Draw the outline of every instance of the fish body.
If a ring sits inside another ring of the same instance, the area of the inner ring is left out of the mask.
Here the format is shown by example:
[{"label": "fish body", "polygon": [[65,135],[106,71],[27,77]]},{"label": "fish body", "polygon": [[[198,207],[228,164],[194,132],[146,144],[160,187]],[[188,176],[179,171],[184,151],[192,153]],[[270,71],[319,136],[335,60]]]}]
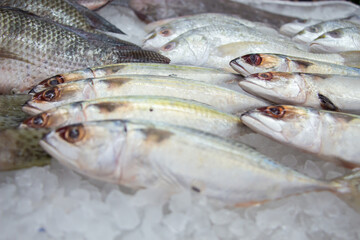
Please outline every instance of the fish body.
[{"label": "fish body", "polygon": [[310,74],[298,73],[271,72],[255,74],[245,77],[245,81],[240,82],[239,85],[246,91],[269,100],[275,103],[283,104],[283,103],[329,110],[346,112],[351,113],[360,113],[360,84],[359,77],[336,75]]},{"label": "fish body", "polygon": [[46,88],[55,86],[62,83],[85,79],[88,78],[94,78],[123,75],[152,75],[185,78],[222,86],[227,88],[238,89],[237,82],[242,79],[239,75],[212,68],[208,68],[192,66],[175,65],[148,63],[122,63],[120,64],[108,65],[77,70],[70,72],[56,75],[41,82],[31,90],[35,93],[42,91]]},{"label": "fish body", "polygon": [[40,143],[47,152],[63,164],[82,174],[105,181],[121,184],[135,189],[157,185],[168,186],[171,192],[186,189],[233,206],[241,206],[255,204],[296,194],[312,191],[329,191],[347,193],[351,191],[349,185],[345,182],[327,182],[313,179],[281,165],[245,145],[192,129],[150,122],[118,121],[103,121],[101,122],[91,122],[63,127],[55,130],[48,134]]},{"label": "fish body", "polygon": [[94,12],[93,12],[71,0],[4,0],[0,2],[0,7],[9,7],[21,9],[25,11],[29,12],[41,17],[45,17],[59,23],[86,31],[91,32],[96,32],[96,29],[104,31],[112,32],[117,33],[124,34],[122,31],[100,16]]},{"label": "fish body", "polygon": [[292,37],[305,28],[316,24],[322,21],[315,19],[311,19],[303,20],[299,19],[292,22],[288,23],[285,24],[280,27],[279,32],[287,36]]},{"label": "fish body", "polygon": [[336,112],[328,111],[292,106],[271,106],[246,112],[241,117],[244,123],[255,131],[267,136],[275,140],[285,144],[290,145],[308,152],[316,154],[321,157],[327,159],[338,160],[346,166],[360,166],[360,162],[359,158],[360,152],[359,143],[355,140],[360,138],[360,116]]},{"label": "fish body", "polygon": [[122,62],[158,62],[169,63],[168,59],[154,52],[139,50],[132,50],[122,49],[112,44],[100,43],[100,41],[90,41],[82,36],[59,25],[30,14],[24,13],[23,11],[6,8],[0,8],[0,58],[1,62],[0,69],[0,93],[7,93],[14,92],[19,93],[28,91],[41,80],[51,76],[57,72],[66,72],[77,69],[105,64],[110,64]]},{"label": "fish body", "polygon": [[21,126],[23,127],[44,128],[56,128],[61,126],[90,121],[118,119],[137,119],[170,123],[176,125],[190,127],[225,137],[236,136],[245,132],[247,128],[242,125],[239,117],[219,111],[207,105],[192,101],[169,97],[135,96],[130,96],[126,97],[119,97],[107,98],[78,102],[53,108],[25,120]]},{"label": "fish body", "polygon": [[196,81],[186,79],[144,75],[137,75],[133,76],[119,76],[82,80],[61,84],[43,91],[36,94],[24,105],[23,110],[28,113],[35,114],[63,104],[90,99],[103,98],[107,97],[136,95],[167,96],[193,100],[207,104],[227,113],[235,113],[247,110],[256,107],[267,105],[267,102],[256,98],[244,92],[240,89],[236,91],[218,86]]},{"label": "fish body", "polygon": [[332,21],[327,21],[318,23],[307,27],[295,35],[292,39],[296,42],[305,43],[309,43],[318,37],[325,33],[339,28],[354,27],[360,27],[360,25],[356,24],[356,23],[344,20],[330,20]]},{"label": "fish body", "polygon": [[91,10],[95,10],[100,8],[107,4],[110,1],[108,0],[77,0],[76,2],[81,5]]},{"label": "fish body", "polygon": [[230,62],[230,66],[237,72],[245,76],[257,73],[273,71],[284,72],[301,72],[305,73],[328,74],[346,75],[353,76],[360,76],[360,69],[337,64],[328,63],[309,59],[277,54],[262,53],[258,54],[250,54],[239,57],[235,59]]},{"label": "fish body", "polygon": [[322,35],[317,38],[310,43],[310,51],[315,52],[332,52],[332,53],[348,51],[360,51],[360,27],[349,27],[347,28],[341,28],[333,30]]}]

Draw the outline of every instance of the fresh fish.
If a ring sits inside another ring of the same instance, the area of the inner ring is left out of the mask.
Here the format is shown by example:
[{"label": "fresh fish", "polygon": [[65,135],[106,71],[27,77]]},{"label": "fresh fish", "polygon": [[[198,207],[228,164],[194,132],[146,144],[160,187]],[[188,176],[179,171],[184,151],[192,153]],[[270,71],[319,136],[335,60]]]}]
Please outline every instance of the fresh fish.
[{"label": "fresh fish", "polygon": [[45,129],[19,129],[15,128],[13,129],[8,129],[0,131],[0,171],[13,170],[35,166],[41,166],[46,165],[50,163],[51,157],[40,147],[39,142],[43,135],[49,131]]},{"label": "fresh fish", "polygon": [[290,56],[278,54],[261,53],[259,54],[250,54],[239,57],[235,59],[230,62],[230,66],[237,72],[245,76],[256,73],[267,72],[271,71],[288,72],[318,73],[319,74],[333,74],[355,76],[360,76],[360,68],[354,68],[341,65],[318,61],[309,59]]},{"label": "fresh fish", "polygon": [[295,20],[295,18],[275,14],[252,7],[245,4],[229,0],[130,0],[129,5],[133,9],[140,19],[147,22],[151,22],[163,19],[202,13],[218,13],[233,14],[248,20],[258,22],[263,22],[278,27],[284,24]]},{"label": "fresh fish", "polygon": [[250,206],[293,195],[313,191],[330,191],[349,201],[358,211],[359,197],[359,184],[358,173],[329,182],[313,179],[281,165],[245,145],[196,130],[157,123],[122,121],[103,121],[101,122],[91,122],[63,127],[49,133],[40,143],[47,152],[63,164],[74,170],[87,176],[109,182],[120,184],[134,189],[160,185],[168,189],[172,193],[183,190],[192,191],[231,206]]},{"label": "fresh fish", "polygon": [[347,112],[350,113],[360,113],[360,84],[359,77],[346,76],[340,75],[329,75],[313,74],[295,73],[273,72],[268,72],[264,73],[254,74],[244,78],[246,79],[238,84],[246,91],[269,100],[275,103],[283,104],[283,103],[309,107],[320,108],[327,110]]},{"label": "fresh fish", "polygon": [[0,3],[0,7],[8,7],[17,8],[34,14],[41,17],[45,17],[61,24],[84,30],[84,31],[93,32],[97,29],[103,31],[124,34],[122,31],[106,20],[99,15],[82,6],[71,0],[2,0]]},{"label": "fresh fish", "polygon": [[20,124],[28,115],[22,111],[22,106],[26,101],[30,99],[30,95],[0,95],[0,131],[5,129],[18,127]]},{"label": "fresh fish", "polygon": [[360,25],[356,24],[356,23],[344,20],[330,20],[332,21],[327,21],[318,23],[314,25],[310,26],[307,27],[295,35],[292,39],[296,42],[305,43],[309,43],[321,35],[325,33],[339,28],[354,27],[360,27]]},{"label": "fresh fish", "polygon": [[81,80],[62,84],[37,93],[24,105],[23,110],[28,113],[35,114],[62,105],[73,102],[91,99],[119,96],[141,95],[164,96],[174,97],[192,100],[207,104],[227,113],[236,113],[248,110],[252,108],[268,105],[267,102],[256,98],[251,95],[244,92],[239,88],[239,92],[215,85],[205,83],[186,79],[156,76],[142,75],[133,75],[131,76],[119,76]]},{"label": "fresh fish", "polygon": [[24,121],[21,127],[45,128],[55,128],[66,125],[88,121],[119,119],[137,119],[153,121],[159,121],[193,128],[208,132],[225,137],[234,137],[246,133],[247,128],[242,125],[239,117],[219,111],[207,105],[192,101],[169,97],[137,96],[129,96],[127,97],[118,97],[98,99],[78,102],[51,109],[29,118]]},{"label": "fresh fish", "polygon": [[356,51],[360,51],[360,28],[354,27],[350,27],[346,28],[342,28],[331,31],[324,34],[320,36],[314,40],[310,43],[310,51],[315,52],[333,52]]},{"label": "fresh fish", "polygon": [[319,54],[309,53],[301,50],[291,41],[285,38],[279,37],[275,37],[272,35],[266,35],[249,27],[243,26],[235,26],[213,25],[199,28],[189,31],[177,37],[160,48],[159,53],[171,59],[171,64],[185,64],[221,68],[225,69],[229,71],[233,71],[229,66],[229,62],[236,57],[251,53],[258,53],[267,52],[291,55],[299,57],[304,57],[317,60],[322,60],[328,62],[344,64],[344,57],[336,54]]},{"label": "fresh fish", "polygon": [[244,123],[255,131],[282,143],[299,148],[305,151],[316,154],[325,159],[339,160],[347,167],[360,167],[360,149],[357,141],[360,137],[360,116],[342,113],[292,106],[283,105],[281,106],[270,106],[246,112],[241,117]]},{"label": "fresh fish", "polygon": [[149,24],[152,26],[156,26],[154,30],[150,32],[144,41],[143,48],[145,49],[152,50],[157,49],[182,34],[188,31],[201,27],[209,26],[214,24],[233,25],[244,25],[251,28],[255,28],[259,31],[269,34],[277,34],[276,30],[265,25],[265,24],[253,22],[243,19],[233,15],[222,14],[216,13],[203,13],[205,14],[200,14],[176,18],[172,20],[164,20],[169,22],[165,24],[162,24],[163,20]]},{"label": "fresh fish", "polygon": [[62,27],[58,24],[47,21],[33,15],[22,12],[24,11],[5,8],[0,8],[0,58],[1,62],[0,69],[0,93],[21,92],[27,91],[42,80],[51,76],[56,72],[66,72],[77,69],[107,64],[111,64],[123,62],[150,62],[169,63],[168,59],[154,52],[139,50],[129,50],[120,48],[116,46],[103,43],[91,41]]},{"label": "fresh fish", "polygon": [[62,83],[90,78],[95,78],[111,76],[126,75],[151,75],[175,77],[190,79],[217,85],[232,89],[238,89],[237,82],[242,78],[238,75],[212,68],[207,68],[191,66],[176,65],[145,63],[121,63],[123,64],[118,64],[102,66],[91,68],[87,68],[74,71],[68,73],[60,74],[49,78],[41,82],[31,90],[32,93],[36,93],[42,91],[46,88],[55,86]]},{"label": "fresh fish", "polygon": [[77,0],[76,2],[81,5],[91,10],[95,10],[100,8],[107,4],[110,1],[108,0]]},{"label": "fresh fish", "polygon": [[309,26],[312,26],[322,21],[315,19],[310,19],[304,20],[301,19],[297,20],[292,21],[294,22],[287,23],[281,26],[279,32],[287,36],[292,37],[301,31],[305,28]]}]

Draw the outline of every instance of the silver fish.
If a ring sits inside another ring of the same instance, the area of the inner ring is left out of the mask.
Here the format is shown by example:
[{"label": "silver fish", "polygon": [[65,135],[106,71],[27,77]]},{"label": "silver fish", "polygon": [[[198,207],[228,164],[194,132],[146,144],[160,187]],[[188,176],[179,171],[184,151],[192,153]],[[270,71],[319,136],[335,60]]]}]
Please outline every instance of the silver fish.
[{"label": "silver fish", "polygon": [[305,28],[309,26],[311,26],[320,22],[322,21],[315,19],[302,20],[300,19],[292,22],[288,23],[285,24],[280,27],[279,32],[287,36],[291,37],[295,35],[299,32],[303,30]]}]

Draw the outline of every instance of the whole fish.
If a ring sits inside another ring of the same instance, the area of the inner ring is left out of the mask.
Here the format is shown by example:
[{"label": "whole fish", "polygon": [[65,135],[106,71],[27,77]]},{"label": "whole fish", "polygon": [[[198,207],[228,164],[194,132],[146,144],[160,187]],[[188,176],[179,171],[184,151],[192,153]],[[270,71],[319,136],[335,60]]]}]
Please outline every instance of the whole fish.
[{"label": "whole fish", "polygon": [[90,122],[62,127],[51,132],[39,143],[52,156],[68,167],[87,176],[109,182],[120,184],[134,189],[153,186],[165,186],[172,193],[183,190],[192,191],[231,206],[250,206],[293,195],[313,191],[331,191],[347,201],[358,210],[359,198],[359,184],[358,173],[328,182],[311,178],[279,164],[243,144],[225,139],[193,129],[149,122],[113,121],[104,121],[100,122]]},{"label": "whole fish", "polygon": [[258,107],[267,105],[268,103],[242,91],[240,88],[236,91],[218,86],[201,82],[186,79],[167,77],[144,75],[130,75],[128,76],[119,76],[81,80],[62,84],[45,90],[34,95],[23,107],[24,111],[31,114],[35,114],[64,104],[91,99],[119,96],[141,95],[164,96],[174,97],[192,100],[207,104],[227,113],[236,113]]},{"label": "whole fish", "polygon": [[238,89],[237,82],[242,78],[238,75],[212,68],[208,68],[191,66],[145,63],[122,63],[120,64],[108,65],[91,68],[87,68],[57,75],[44,80],[32,89],[31,93],[36,93],[42,91],[47,88],[55,86],[59,84],[89,78],[95,78],[111,76],[126,75],[151,75],[175,77],[190,79],[217,85],[232,89]]},{"label": "whole fish", "polygon": [[61,24],[84,30],[84,31],[93,32],[97,29],[98,30],[122,34],[124,34],[122,31],[106,20],[103,17],[71,0],[2,0],[0,3],[0,7],[8,7],[17,8],[34,14],[41,17],[45,17]]},{"label": "whole fish", "polygon": [[360,51],[360,28],[354,27],[350,27],[346,28],[342,28],[331,31],[324,34],[320,36],[314,40],[310,43],[310,51],[315,52],[333,52],[356,51]]},{"label": "whole fish", "polygon": [[[233,15],[222,14],[216,13],[206,13],[200,14],[176,18],[168,20],[161,20],[157,22],[154,22],[148,25],[155,26],[155,29],[150,32],[144,41],[143,48],[145,49],[152,50],[157,49],[182,34],[193,29],[220,23],[224,25],[244,25],[251,28],[255,28],[259,31],[269,34],[277,34],[276,30],[265,25],[266,24],[258,23],[254,22],[243,19]],[[164,25],[163,22],[167,22]]]},{"label": "whole fish", "polygon": [[307,27],[295,35],[292,39],[296,42],[305,43],[309,43],[321,35],[325,33],[339,28],[352,27],[360,27],[360,25],[346,20],[330,20],[332,21],[327,21],[318,23],[314,25],[310,26]]},{"label": "whole fish", "polygon": [[275,14],[252,7],[242,3],[229,0],[130,0],[129,5],[142,21],[150,22],[158,20],[201,13],[221,13],[238,15],[240,17],[251,21],[262,22],[278,27],[284,24],[295,20],[295,18]]},{"label": "whole fish", "polygon": [[81,5],[91,10],[95,10],[100,8],[107,4],[110,1],[108,0],[77,0],[76,2]]},{"label": "whole fish", "polygon": [[306,19],[308,20],[298,19],[300,20],[295,20],[292,22],[287,23],[281,26],[279,30],[279,32],[287,36],[292,37],[301,31],[305,28],[316,24],[320,22],[321,22],[321,20],[313,19]]},{"label": "whole fish", "polygon": [[333,74],[355,76],[360,76],[360,69],[337,64],[328,63],[309,59],[290,56],[278,54],[262,53],[257,54],[250,54],[239,57],[235,59],[230,62],[230,66],[237,72],[245,76],[256,73],[267,72],[271,71],[288,72],[301,72],[306,73],[329,74]]},{"label": "whole fish", "polygon": [[253,130],[282,143],[299,148],[305,151],[316,154],[325,159],[340,160],[342,164],[348,167],[360,167],[360,161],[359,157],[360,153],[359,143],[355,140],[360,138],[360,116],[342,113],[292,106],[282,105],[280,106],[270,106],[246,112],[241,117],[242,121]]},{"label": "whole fish", "polygon": [[[345,61],[343,56],[336,54],[319,54],[309,53],[301,50],[291,41],[285,38],[279,37],[275,37],[272,35],[266,35],[249,27],[243,26],[235,26],[213,25],[195,29],[187,32],[179,36],[166,44],[159,49],[159,53],[171,59],[171,64],[186,64],[219,68],[233,71],[229,66],[229,62],[233,59],[239,56],[251,53],[257,53],[268,52],[291,55],[299,57],[304,57],[312,59],[341,64]],[[353,65],[359,61],[352,61]]]},{"label": "whole fish", "polygon": [[46,165],[50,163],[51,157],[43,150],[39,144],[39,141],[48,130],[44,129],[22,129],[14,128],[12,129],[6,129],[0,131],[0,171],[13,170],[30,167],[37,166],[42,166]]},{"label": "whole fish", "polygon": [[129,96],[127,97],[116,97],[91,100],[78,102],[54,108],[31,117],[27,119],[22,123],[21,127],[45,128],[55,128],[66,125],[88,121],[122,119],[135,119],[166,122],[172,124],[190,127],[225,137],[234,137],[246,133],[247,128],[242,125],[239,117],[219,111],[207,105],[192,101],[169,97],[145,96]]},{"label": "whole fish", "polygon": [[109,44],[91,41],[61,26],[22,11],[6,8],[0,8],[0,57],[1,61],[0,70],[0,93],[21,92],[27,91],[42,80],[51,76],[56,72],[66,72],[77,69],[105,64],[110,64],[122,62],[148,62],[169,63],[168,59],[154,52],[139,50],[129,50]]},{"label": "whole fish", "polygon": [[269,100],[275,103],[283,104],[283,103],[335,111],[339,111],[351,113],[360,113],[360,84],[359,77],[346,76],[340,75],[330,75],[295,73],[273,72],[268,72],[264,73],[254,74],[244,78],[246,79],[238,84],[246,91]]}]

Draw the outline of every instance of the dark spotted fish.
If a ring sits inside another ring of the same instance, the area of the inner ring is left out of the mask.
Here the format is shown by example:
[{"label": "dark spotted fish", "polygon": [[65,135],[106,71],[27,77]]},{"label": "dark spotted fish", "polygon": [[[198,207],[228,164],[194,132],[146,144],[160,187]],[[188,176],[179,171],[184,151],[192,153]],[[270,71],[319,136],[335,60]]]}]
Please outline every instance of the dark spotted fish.
[{"label": "dark spotted fish", "polygon": [[2,130],[10,128],[15,128],[19,126],[19,124],[29,115],[22,111],[22,106],[26,101],[30,99],[30,95],[0,95],[0,130]]}]

